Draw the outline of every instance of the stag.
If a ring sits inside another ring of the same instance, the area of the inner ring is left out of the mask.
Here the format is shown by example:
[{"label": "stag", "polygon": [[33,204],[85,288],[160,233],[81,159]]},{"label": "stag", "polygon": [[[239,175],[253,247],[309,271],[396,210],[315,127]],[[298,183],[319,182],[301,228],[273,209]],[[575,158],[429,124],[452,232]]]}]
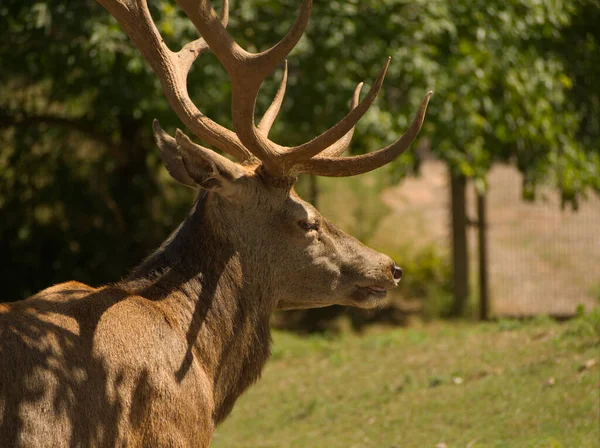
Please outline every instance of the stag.
[{"label": "stag", "polygon": [[[152,19],[145,0],[98,0],[118,21],[156,73],[172,109],[196,136],[234,158],[237,162],[194,143],[179,129],[173,138],[154,121],[155,138],[167,171],[179,182],[200,191],[186,219],[154,253],[118,283],[96,288],[75,281],[52,286],[24,301],[0,305],[0,446],[153,446],[208,446],[215,427],[229,414],[237,398],[259,377],[270,352],[269,317],[274,310],[320,307],[337,304],[368,308],[378,305],[401,278],[403,272],[392,259],[369,248],[333,225],[293,191],[297,175],[353,176],[381,167],[403,153],[419,133],[431,92],[426,95],[407,133],[390,146],[362,156],[341,157],[351,140],[355,124],[372,103],[383,82],[389,59],[366,97],[359,103],[360,83],[353,94],[350,113],[326,132],[299,146],[285,148],[269,139],[269,131],[285,96],[287,62],[278,93],[257,127],[254,120],[256,98],[263,80],[283,61],[303,34],[311,9],[311,0],[303,0],[297,20],[286,36],[270,49],[256,54],[243,50],[227,33],[228,1],[224,1],[220,19],[207,0],[176,0],[202,36],[174,53],[164,43]],[[202,114],[187,95],[186,76],[195,59],[210,48],[231,78],[234,133]]]}]

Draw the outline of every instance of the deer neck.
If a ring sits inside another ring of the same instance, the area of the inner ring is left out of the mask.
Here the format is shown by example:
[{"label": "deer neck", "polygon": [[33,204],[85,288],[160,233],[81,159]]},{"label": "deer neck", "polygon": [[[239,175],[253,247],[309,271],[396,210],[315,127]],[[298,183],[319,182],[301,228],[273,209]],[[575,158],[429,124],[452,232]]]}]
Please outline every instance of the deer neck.
[{"label": "deer neck", "polygon": [[201,193],[187,218],[156,252],[135,269],[124,282],[130,290],[133,285],[136,293],[154,301],[163,312],[170,325],[185,335],[188,347],[186,355],[174,376],[181,382],[196,360],[212,381],[215,407],[213,418],[217,424],[228,415],[237,397],[258,378],[270,353],[270,337],[269,318],[276,305],[276,300],[263,273],[257,271],[251,254],[245,254],[223,229],[226,224],[212,212],[210,198],[206,193]]}]

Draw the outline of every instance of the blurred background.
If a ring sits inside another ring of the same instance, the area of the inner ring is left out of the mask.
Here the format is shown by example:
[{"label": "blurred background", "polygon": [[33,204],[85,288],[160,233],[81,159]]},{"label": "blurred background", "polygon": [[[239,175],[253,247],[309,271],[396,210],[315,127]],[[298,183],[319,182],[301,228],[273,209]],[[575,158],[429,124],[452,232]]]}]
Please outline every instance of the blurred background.
[{"label": "blurred background", "polygon": [[[550,316],[561,319],[585,315],[600,303],[600,0],[533,1],[521,0],[342,0],[315,2],[307,32],[289,57],[289,79],[286,100],[270,135],[279,143],[293,146],[317,135],[345,116],[353,89],[362,80],[368,89],[388,56],[393,58],[381,95],[358,125],[350,152],[356,155],[383,147],[405,131],[427,89],[435,91],[420,138],[410,151],[391,164],[370,174],[348,179],[301,178],[297,188],[301,196],[315,204],[325,216],[367,244],[393,256],[406,275],[387,308],[364,313],[339,307],[277,315],[273,324],[279,328],[331,334],[348,328],[366,332],[370,323],[415,326],[448,318],[463,318],[460,322],[493,319],[503,329],[504,318]],[[0,5],[0,244],[3,300],[20,300],[56,282],[74,279],[94,285],[116,281],[160,244],[185,216],[195,193],[172,180],[160,162],[151,134],[151,120],[157,117],[168,132],[182,126],[164,98],[159,83],[144,60],[108,13],[93,0],[3,1]],[[229,32],[246,50],[261,51],[280,39],[293,23],[300,2],[289,0],[232,0]],[[191,96],[205,115],[230,128],[230,82],[214,56],[206,53],[196,62],[188,81]],[[151,11],[165,40],[175,50],[198,34],[173,1],[149,0]],[[280,69],[262,86],[257,117],[267,108],[282,76]],[[455,381],[460,375],[423,376],[423,387]],[[396,342],[376,334],[373,347]],[[420,383],[406,379],[396,386],[404,390]],[[598,341],[581,343],[596,354]],[[550,335],[564,330],[542,325]],[[527,326],[525,339],[538,331]],[[307,416],[318,405],[307,403]],[[582,397],[594,397],[584,387]],[[591,408],[600,419],[598,405]]]},{"label": "blurred background", "polygon": [[[322,132],[344,116],[354,87],[362,80],[369,87],[388,55],[393,59],[380,97],[358,126],[351,151],[358,154],[383,147],[404,132],[427,89],[435,91],[420,140],[407,155],[372,174],[349,179],[302,178],[297,190],[328,217],[362,241],[392,255],[407,273],[394,303],[399,313],[382,313],[390,320],[409,314],[474,317],[551,315],[566,318],[600,303],[600,115],[600,2],[588,0],[553,2],[516,1],[345,1],[316,2],[306,34],[290,56],[289,89],[272,137],[280,143],[293,146]],[[57,281],[75,279],[96,285],[117,280],[156,247],[183,218],[195,193],[174,183],[161,164],[151,134],[151,119],[158,118],[169,131],[181,125],[169,108],[153,73],[116,23],[97,2],[64,0],[25,2],[7,0],[0,7],[0,214],[0,251],[7,266],[0,271],[5,300],[20,300]],[[250,51],[263,50],[283,36],[295,18],[297,1],[233,1],[230,32]],[[228,78],[214,57],[207,53],[195,65],[188,80],[191,95],[204,113],[231,128]],[[149,1],[163,38],[175,49],[196,36],[193,26],[172,1]],[[337,309],[287,316],[288,324],[317,329],[343,310]],[[264,85],[258,107],[259,117],[269,103],[281,77],[281,70]],[[359,313],[353,321],[377,318]]]}]

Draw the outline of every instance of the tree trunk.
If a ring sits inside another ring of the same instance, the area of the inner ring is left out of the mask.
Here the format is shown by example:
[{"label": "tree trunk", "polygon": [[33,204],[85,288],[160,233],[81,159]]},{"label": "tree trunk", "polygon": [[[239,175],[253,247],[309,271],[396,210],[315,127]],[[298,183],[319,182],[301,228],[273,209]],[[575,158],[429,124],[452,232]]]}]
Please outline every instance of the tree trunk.
[{"label": "tree trunk", "polygon": [[466,212],[466,186],[467,180],[465,176],[455,174],[451,172],[450,176],[451,180],[451,197],[452,231],[453,279],[453,288],[454,300],[452,311],[452,316],[462,316],[464,313],[469,293],[468,277],[469,273],[468,264],[467,217]]},{"label": "tree trunk", "polygon": [[477,199],[478,227],[478,241],[479,281],[479,291],[480,301],[479,314],[480,320],[484,321],[489,318],[489,297],[488,293],[487,238],[486,198],[486,194],[483,192],[477,192]]}]

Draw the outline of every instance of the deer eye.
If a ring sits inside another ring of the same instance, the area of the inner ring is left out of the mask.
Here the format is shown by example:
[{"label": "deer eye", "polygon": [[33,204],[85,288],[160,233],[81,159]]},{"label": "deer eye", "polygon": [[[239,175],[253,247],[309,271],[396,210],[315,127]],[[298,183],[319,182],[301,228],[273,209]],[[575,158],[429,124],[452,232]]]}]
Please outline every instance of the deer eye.
[{"label": "deer eye", "polygon": [[315,223],[310,223],[312,222],[301,220],[303,221],[299,221],[298,224],[302,229],[308,232],[308,231],[313,230],[317,230],[318,228],[318,223],[314,222]]}]

